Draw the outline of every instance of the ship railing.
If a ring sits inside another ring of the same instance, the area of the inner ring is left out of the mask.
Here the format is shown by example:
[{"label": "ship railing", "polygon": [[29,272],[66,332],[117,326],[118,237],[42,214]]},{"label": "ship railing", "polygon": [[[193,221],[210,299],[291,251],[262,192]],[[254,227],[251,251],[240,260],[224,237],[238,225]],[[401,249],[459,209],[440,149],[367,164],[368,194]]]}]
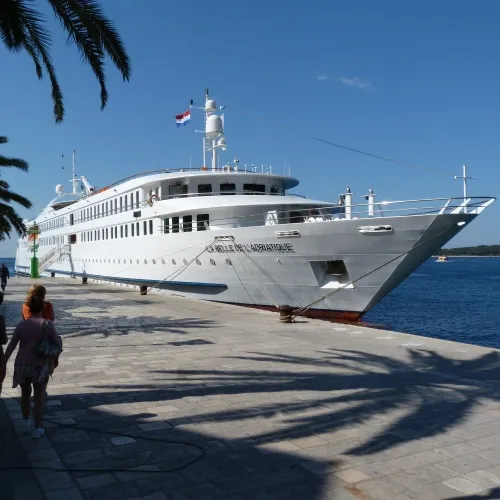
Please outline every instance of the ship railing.
[{"label": "ship railing", "polygon": [[285,177],[290,178],[290,176],[277,173],[272,174],[272,170],[260,171],[255,167],[249,167],[245,166],[236,168],[233,166],[226,166],[215,169],[201,167],[197,168],[177,168],[152,170],[143,172],[126,177],[101,188],[97,188],[91,193],[84,196],[86,198],[122,184],[128,181],[133,180],[138,178],[162,174],[181,173],[189,173],[198,172],[203,174],[207,174],[215,172],[221,173],[230,172],[237,174],[258,174],[273,175],[277,177]]},{"label": "ship railing", "polygon": [[[351,205],[351,213],[346,213],[346,205],[307,205],[302,202],[281,210],[271,206],[264,210],[249,214],[242,213],[228,217],[211,216],[209,222],[203,221],[197,221],[194,216],[191,221],[183,224],[183,216],[179,215],[179,222],[168,227],[169,232],[192,232],[196,226],[198,230],[285,224],[294,223],[304,223],[347,220],[352,219],[366,219],[411,216],[452,214],[464,214],[478,215],[497,199],[493,197],[471,197],[466,199],[462,198],[436,198],[409,200],[385,201],[373,204],[368,203],[355,205]],[[160,232],[167,232],[163,223],[159,228]],[[239,211],[249,207],[238,207]],[[177,216],[170,213],[168,217]]]},{"label": "ship railing", "polygon": [[54,248],[39,258],[39,272],[42,272],[55,261],[66,252],[70,252],[71,248],[69,244],[64,244]]}]

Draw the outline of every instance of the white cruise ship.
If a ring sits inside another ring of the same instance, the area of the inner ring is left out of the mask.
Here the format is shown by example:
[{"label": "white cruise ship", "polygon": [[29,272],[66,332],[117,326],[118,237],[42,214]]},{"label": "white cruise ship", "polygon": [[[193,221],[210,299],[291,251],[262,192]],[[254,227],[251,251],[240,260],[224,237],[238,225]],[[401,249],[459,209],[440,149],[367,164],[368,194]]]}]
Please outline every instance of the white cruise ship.
[{"label": "white cruise ship", "polygon": [[[72,192],[65,193],[62,184],[56,187],[57,195],[34,220],[24,221],[31,235],[19,239],[16,256],[16,272],[28,275],[35,245],[40,274],[55,277],[69,277],[139,288],[142,294],[152,290],[206,300],[273,309],[283,305],[290,305],[297,314],[357,320],[493,202],[493,197],[465,197],[378,202],[370,189],[363,204],[355,204],[349,187],[336,202],[314,200],[289,193],[300,182],[291,176],[274,174],[271,169],[242,167],[236,160],[219,168],[218,149],[225,150],[224,117],[206,91],[205,106],[199,108],[204,115],[203,146],[204,158],[209,157],[212,165],[198,169],[161,169],[132,176],[101,189],[94,189],[84,177],[76,177],[73,157]],[[190,118],[190,111],[176,118],[181,124]]]}]

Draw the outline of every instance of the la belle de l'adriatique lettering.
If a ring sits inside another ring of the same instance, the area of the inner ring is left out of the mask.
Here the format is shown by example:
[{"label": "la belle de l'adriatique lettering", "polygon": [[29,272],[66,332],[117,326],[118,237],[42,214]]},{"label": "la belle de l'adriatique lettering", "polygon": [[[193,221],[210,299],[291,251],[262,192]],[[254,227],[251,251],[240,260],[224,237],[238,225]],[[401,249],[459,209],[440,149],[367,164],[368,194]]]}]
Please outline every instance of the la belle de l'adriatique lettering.
[{"label": "la belle de l'adriatique lettering", "polygon": [[206,248],[208,253],[234,253],[238,252],[243,253],[243,252],[266,253],[295,253],[293,245],[289,243],[273,244],[264,244],[256,243],[254,244],[220,244],[207,246]]}]

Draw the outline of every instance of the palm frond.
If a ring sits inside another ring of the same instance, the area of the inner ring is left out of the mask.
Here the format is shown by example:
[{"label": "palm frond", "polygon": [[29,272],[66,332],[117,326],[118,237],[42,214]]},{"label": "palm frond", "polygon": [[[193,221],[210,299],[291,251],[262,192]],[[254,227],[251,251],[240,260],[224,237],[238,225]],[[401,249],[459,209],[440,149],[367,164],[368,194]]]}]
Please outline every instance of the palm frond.
[{"label": "palm frond", "polygon": [[113,24],[105,17],[99,4],[96,0],[48,0],[56,16],[68,33],[68,43],[75,43],[81,56],[91,67],[101,87],[101,110],[106,106],[108,98],[104,68],[104,52],[108,54],[115,65],[122,74],[123,80],[129,81],[131,73],[130,61],[122,41]]},{"label": "palm frond", "polygon": [[62,99],[62,93],[56,77],[50,54],[51,41],[49,31],[44,27],[45,21],[37,11],[27,5],[26,0],[2,0],[2,5],[0,9],[0,33],[3,40],[8,49],[16,51],[23,49],[30,55],[34,63],[38,77],[42,78],[43,74],[40,59],[45,67],[51,82],[54,111],[56,122],[61,122],[64,115],[64,109]]},{"label": "palm frond", "polygon": [[25,235],[26,231],[26,228],[21,217],[18,215],[12,207],[4,203],[0,203],[0,241],[5,240],[5,236],[11,237],[9,233],[14,230],[21,236]]},{"label": "palm frond", "polygon": [[0,180],[0,200],[9,203],[14,202],[19,204],[26,208],[31,208],[32,206],[31,202],[23,196],[10,190],[10,185],[4,180]]},{"label": "palm frond", "polygon": [[14,158],[6,157],[2,155],[0,155],[0,167],[14,167],[24,171],[27,171],[29,168],[29,164],[24,160],[18,158]]}]

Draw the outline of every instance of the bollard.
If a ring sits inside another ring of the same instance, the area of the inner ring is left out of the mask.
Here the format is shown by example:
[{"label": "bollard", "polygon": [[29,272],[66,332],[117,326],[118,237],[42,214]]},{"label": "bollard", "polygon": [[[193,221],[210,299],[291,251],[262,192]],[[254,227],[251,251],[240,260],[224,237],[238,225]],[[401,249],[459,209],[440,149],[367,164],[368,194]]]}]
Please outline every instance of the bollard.
[{"label": "bollard", "polygon": [[55,276],[55,272],[51,272],[51,277],[54,278]]},{"label": "bollard", "polygon": [[283,306],[279,306],[280,318],[280,322],[285,323],[291,323],[292,321],[292,314],[293,310],[291,306],[287,305],[281,305]]},{"label": "bollard", "polygon": [[147,295],[147,286],[140,286],[140,295]]},{"label": "bollard", "polygon": [[87,284],[87,277],[82,277],[82,284]]}]

